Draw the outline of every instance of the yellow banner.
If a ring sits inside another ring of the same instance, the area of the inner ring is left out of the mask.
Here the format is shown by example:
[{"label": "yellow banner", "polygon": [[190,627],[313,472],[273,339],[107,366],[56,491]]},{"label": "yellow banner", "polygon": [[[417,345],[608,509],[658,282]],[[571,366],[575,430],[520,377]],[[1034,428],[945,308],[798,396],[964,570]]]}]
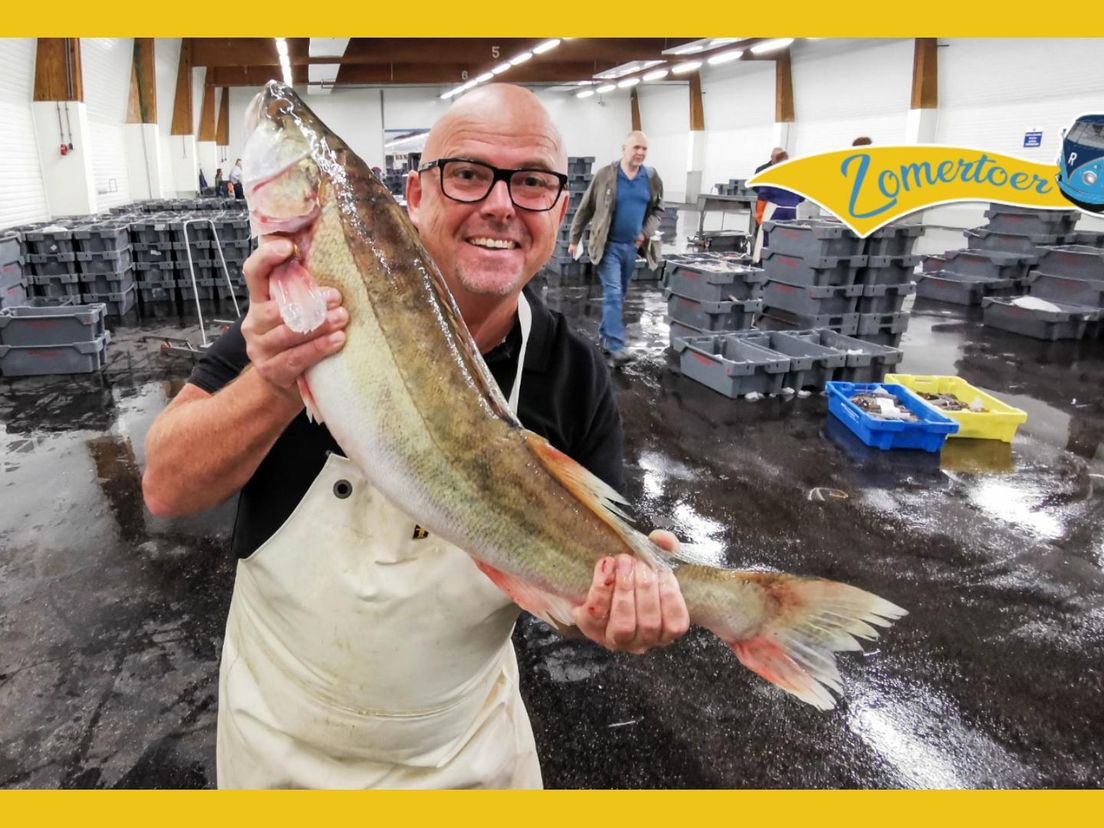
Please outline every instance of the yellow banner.
[{"label": "yellow banner", "polygon": [[749,186],[771,185],[800,194],[833,214],[860,236],[865,236],[892,221],[917,210],[941,204],[968,201],[994,202],[1035,208],[1072,209],[1056,185],[1057,165],[1037,163],[999,153],[967,148],[932,145],[860,147],[799,158],[768,168],[747,182]]}]

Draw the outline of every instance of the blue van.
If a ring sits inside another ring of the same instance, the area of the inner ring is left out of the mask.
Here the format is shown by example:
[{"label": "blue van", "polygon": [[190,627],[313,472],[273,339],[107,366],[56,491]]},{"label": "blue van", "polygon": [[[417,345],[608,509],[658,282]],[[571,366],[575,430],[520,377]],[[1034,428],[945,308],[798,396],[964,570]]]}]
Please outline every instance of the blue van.
[{"label": "blue van", "polygon": [[1104,212],[1104,114],[1090,114],[1079,117],[1064,135],[1062,153],[1059,162],[1058,186],[1065,197],[1075,205],[1091,212]]}]

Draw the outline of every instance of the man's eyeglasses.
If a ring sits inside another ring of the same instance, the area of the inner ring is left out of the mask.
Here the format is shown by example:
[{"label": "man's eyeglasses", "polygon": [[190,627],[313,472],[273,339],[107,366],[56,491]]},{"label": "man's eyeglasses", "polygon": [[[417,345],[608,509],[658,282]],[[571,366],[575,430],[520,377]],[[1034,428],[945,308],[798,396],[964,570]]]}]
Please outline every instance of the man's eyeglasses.
[{"label": "man's eyeglasses", "polygon": [[554,207],[568,181],[566,174],[540,169],[502,169],[480,162],[457,158],[442,158],[422,164],[418,169],[419,174],[435,168],[439,169],[442,191],[446,197],[459,202],[468,203],[479,202],[488,196],[496,183],[501,180],[506,182],[510,197],[514,205],[525,210],[537,212],[548,211]]}]

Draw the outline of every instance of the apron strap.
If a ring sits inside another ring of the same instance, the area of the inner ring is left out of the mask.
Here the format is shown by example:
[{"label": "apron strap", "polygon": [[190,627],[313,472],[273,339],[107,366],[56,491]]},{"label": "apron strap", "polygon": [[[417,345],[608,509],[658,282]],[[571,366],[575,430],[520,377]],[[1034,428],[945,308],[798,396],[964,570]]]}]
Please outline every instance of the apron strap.
[{"label": "apron strap", "polygon": [[508,401],[510,409],[516,417],[523,369],[532,322],[532,312],[527,299],[523,293],[518,294],[518,316],[521,329],[521,346],[519,352],[517,370]]}]

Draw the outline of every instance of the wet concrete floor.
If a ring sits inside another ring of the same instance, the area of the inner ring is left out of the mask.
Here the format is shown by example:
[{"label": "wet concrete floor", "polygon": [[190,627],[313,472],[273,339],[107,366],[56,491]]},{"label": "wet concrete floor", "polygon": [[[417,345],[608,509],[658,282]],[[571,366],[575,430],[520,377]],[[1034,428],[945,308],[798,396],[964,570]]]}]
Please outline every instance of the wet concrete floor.
[{"label": "wet concrete floor", "polygon": [[[848,581],[902,604],[911,612],[865,653],[840,656],[846,696],[831,713],[806,707],[746,671],[717,639],[697,630],[669,649],[642,657],[612,655],[586,643],[564,641],[536,621],[522,620],[515,637],[547,787],[695,788],[1098,787],[1104,771],[1104,343],[1042,343],[982,328],[975,314],[953,306],[917,303],[904,342],[903,372],[957,374],[1030,413],[1012,445],[952,440],[941,455],[869,450],[827,416],[824,397],[731,401],[681,375],[667,345],[663,298],[655,285],[633,286],[627,309],[631,342],[642,358],[614,374],[627,433],[628,491],[642,528],[671,528],[694,554],[714,563],[769,568]],[[97,376],[0,380],[0,787],[212,787],[217,663],[233,577],[228,545],[232,507],[184,520],[158,520],[143,509],[140,486],[144,436],[151,422],[188,376],[191,360],[160,355],[156,337],[195,334],[187,324],[162,320],[117,326],[106,372]],[[547,298],[590,334],[597,327],[601,299],[594,289],[556,289]],[[816,487],[838,490],[843,496],[809,500]]]}]

